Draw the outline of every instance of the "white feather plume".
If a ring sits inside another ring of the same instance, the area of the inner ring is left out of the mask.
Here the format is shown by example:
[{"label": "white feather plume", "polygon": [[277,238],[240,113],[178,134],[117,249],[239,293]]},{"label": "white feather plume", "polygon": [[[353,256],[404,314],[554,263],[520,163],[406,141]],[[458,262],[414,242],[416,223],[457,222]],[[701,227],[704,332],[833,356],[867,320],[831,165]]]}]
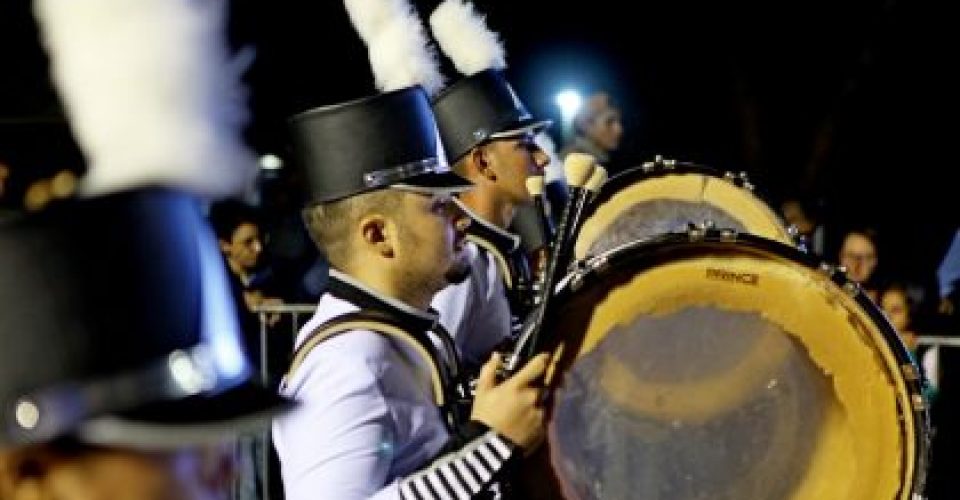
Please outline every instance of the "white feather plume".
[{"label": "white feather plume", "polygon": [[368,53],[377,88],[385,92],[420,85],[432,96],[444,86],[436,52],[429,43],[425,28],[411,5],[404,0],[345,0],[345,4],[352,23],[368,47]]},{"label": "white feather plume", "polygon": [[246,188],[256,172],[255,160],[243,142],[240,128],[247,118],[243,102],[245,95],[239,83],[237,64],[230,61],[224,37],[225,2],[182,0],[36,0],[34,6],[44,43],[52,63],[52,74],[73,130],[87,158],[88,170],[82,189],[89,196],[152,185],[175,186],[213,197],[235,195]]},{"label": "white feather plume", "polygon": [[485,17],[476,12],[472,4],[463,0],[444,0],[430,16],[430,24],[433,35],[444,54],[451,59],[458,71],[467,76],[489,69],[502,69],[506,67],[505,50],[498,35],[487,27]]},{"label": "white feather plume", "polygon": [[403,15],[410,9],[407,0],[343,0],[351,23],[365,44],[369,45],[374,37],[383,30],[390,20]]}]

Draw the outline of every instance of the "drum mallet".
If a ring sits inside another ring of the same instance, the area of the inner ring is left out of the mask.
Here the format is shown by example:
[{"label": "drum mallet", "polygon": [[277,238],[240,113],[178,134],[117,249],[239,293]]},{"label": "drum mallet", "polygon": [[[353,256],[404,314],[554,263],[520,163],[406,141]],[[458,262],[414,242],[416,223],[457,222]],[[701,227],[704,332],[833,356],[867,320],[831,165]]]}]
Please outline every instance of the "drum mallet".
[{"label": "drum mallet", "polygon": [[564,168],[569,188],[569,201],[565,206],[555,236],[552,250],[549,256],[538,305],[527,318],[513,353],[505,364],[505,371],[510,374],[525,361],[535,355],[538,347],[538,338],[545,319],[558,277],[557,269],[561,264],[565,265],[569,251],[567,241],[575,205],[582,205],[586,190],[584,186],[588,181],[596,167],[596,159],[590,155],[571,152],[565,159]]},{"label": "drum mallet", "polygon": [[543,240],[547,243],[548,247],[553,240],[554,234],[554,228],[551,220],[547,213],[546,206],[544,199],[544,193],[545,181],[543,176],[531,176],[526,179],[526,186],[527,190],[532,197],[538,213]]},{"label": "drum mallet", "polygon": [[[597,164],[585,185],[580,197],[576,200],[576,204],[568,233],[568,239],[571,250],[575,244],[576,239],[582,225],[584,212],[589,203],[595,199],[608,177],[606,169],[600,165]],[[561,265],[565,266],[569,263],[565,262]]]}]

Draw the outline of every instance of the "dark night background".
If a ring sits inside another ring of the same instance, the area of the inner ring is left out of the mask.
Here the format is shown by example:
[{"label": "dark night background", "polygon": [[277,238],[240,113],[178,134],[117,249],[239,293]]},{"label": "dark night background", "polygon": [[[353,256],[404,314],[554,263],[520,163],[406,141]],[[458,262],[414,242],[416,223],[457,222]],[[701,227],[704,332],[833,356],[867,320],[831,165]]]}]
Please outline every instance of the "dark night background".
[{"label": "dark night background", "polygon": [[[491,26],[505,38],[511,80],[534,114],[560,119],[553,95],[566,88],[610,91],[624,111],[625,139],[614,164],[626,168],[658,154],[728,169],[748,171],[772,206],[787,196],[806,195],[820,199],[829,228],[837,232],[849,225],[870,224],[881,229],[880,271],[928,284],[960,219],[955,142],[958,47],[949,3],[924,0],[847,0],[690,2],[592,0],[587,2],[475,0]],[[258,58],[247,76],[255,119],[248,136],[258,152],[284,154],[284,118],[308,107],[367,96],[375,92],[364,47],[352,28],[340,0],[233,0],[230,34],[236,47],[254,45]],[[10,190],[76,161],[67,139],[49,135],[61,112],[46,75],[46,65],[27,0],[0,0],[0,160],[13,166]],[[439,0],[415,2],[424,19]],[[456,76],[448,63],[445,75]]]},{"label": "dark night background", "polygon": [[[506,41],[510,77],[533,112],[560,119],[552,98],[559,89],[609,90],[623,107],[626,137],[615,163],[627,167],[657,154],[750,173],[771,203],[798,193],[819,197],[835,231],[849,224],[871,224],[881,228],[882,264],[886,271],[924,280],[935,266],[959,217],[954,197],[956,160],[948,142],[954,127],[954,72],[957,56],[945,3],[881,0],[778,2],[748,1],[719,2],[503,1],[475,2]],[[260,152],[283,152],[283,117],[307,107],[366,96],[374,92],[364,47],[354,32],[339,0],[275,1],[236,0],[232,4],[231,34],[236,45],[254,45],[259,58],[248,74],[255,120],[249,136]],[[14,124],[42,123],[61,114],[47,80],[45,64],[26,0],[2,0],[0,121],[8,132]],[[19,133],[0,140],[5,149],[37,141],[35,133]],[[435,0],[415,2],[424,18],[439,1]],[[57,159],[58,144],[44,144],[45,154]],[[21,168],[14,183],[28,174]],[[445,65],[447,77],[456,75]]]}]

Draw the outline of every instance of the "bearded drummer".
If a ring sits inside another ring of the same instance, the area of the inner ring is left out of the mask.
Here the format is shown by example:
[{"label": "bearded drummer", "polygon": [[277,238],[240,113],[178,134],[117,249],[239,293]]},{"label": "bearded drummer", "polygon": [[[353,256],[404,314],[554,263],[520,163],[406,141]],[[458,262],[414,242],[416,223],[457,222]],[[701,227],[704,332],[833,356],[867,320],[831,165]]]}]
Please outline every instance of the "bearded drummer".
[{"label": "bearded drummer", "polygon": [[[466,397],[456,349],[439,328],[437,314],[428,308],[437,291],[465,276],[464,226],[469,223],[451,196],[471,188],[470,182],[449,169],[425,88],[431,79],[418,79],[395,89],[396,80],[377,73],[381,94],[346,103],[306,110],[290,120],[294,152],[306,176],[309,202],[302,212],[309,232],[331,266],[330,286],[319,302],[315,314],[298,335],[292,364],[280,390],[303,404],[302,409],[275,423],[273,438],[280,459],[285,493],[288,500],[306,500],[321,497],[342,500],[484,498],[518,456],[534,448],[542,440],[544,411],[537,401],[539,380],[546,368],[546,356],[538,357],[510,379],[497,381],[498,359],[484,365],[471,409],[456,404]],[[373,53],[384,43],[384,34],[358,21],[376,16],[371,10],[394,2],[347,2],[348,13]],[[406,18],[379,15],[416,26],[419,20]],[[388,36],[386,43],[402,43]]]}]

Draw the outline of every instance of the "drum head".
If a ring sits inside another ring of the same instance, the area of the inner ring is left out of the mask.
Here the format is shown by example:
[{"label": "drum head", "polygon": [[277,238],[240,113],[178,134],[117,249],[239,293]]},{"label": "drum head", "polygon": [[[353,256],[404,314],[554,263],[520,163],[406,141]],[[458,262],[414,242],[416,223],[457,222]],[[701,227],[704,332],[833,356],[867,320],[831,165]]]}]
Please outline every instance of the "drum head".
[{"label": "drum head", "polygon": [[917,450],[925,415],[906,352],[878,313],[864,307],[863,297],[842,288],[821,271],[764,248],[716,242],[624,250],[608,257],[605,271],[589,274],[577,292],[564,291],[555,328],[559,361],[550,377],[556,386],[548,428],[548,460],[565,498],[702,499],[909,499],[918,475]]},{"label": "drum head", "polygon": [[761,236],[790,245],[794,244],[792,237],[775,213],[762,201],[749,190],[737,185],[711,170],[701,167],[695,171],[647,172],[642,169],[634,169],[614,178],[604,186],[595,208],[587,217],[579,234],[574,251],[577,258],[598,254],[628,242],[686,229],[688,223],[714,222],[717,227],[728,228]]}]

